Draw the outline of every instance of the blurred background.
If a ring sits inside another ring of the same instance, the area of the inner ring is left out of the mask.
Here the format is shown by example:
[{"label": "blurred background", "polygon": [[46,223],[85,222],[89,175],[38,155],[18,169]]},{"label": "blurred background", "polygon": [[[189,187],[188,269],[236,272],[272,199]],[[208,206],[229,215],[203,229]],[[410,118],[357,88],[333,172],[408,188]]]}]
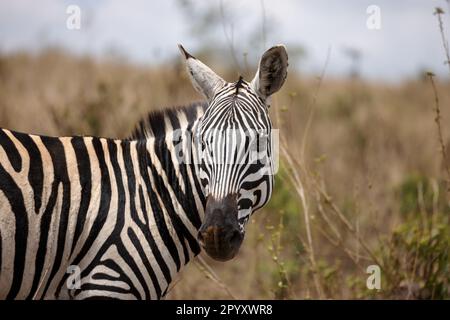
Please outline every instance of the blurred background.
[{"label": "blurred background", "polygon": [[[449,249],[450,245],[450,81],[448,38],[450,31],[450,1],[390,1],[386,0],[308,1],[285,0],[209,1],[179,0],[160,1],[76,0],[8,1],[0,1],[0,127],[44,135],[93,135],[120,138],[127,137],[139,119],[151,110],[185,104],[201,98],[192,88],[184,71],[176,44],[180,43],[229,81],[236,81],[240,74],[249,80],[253,77],[260,55],[273,44],[285,43],[289,54],[289,74],[285,86],[274,98],[271,116],[281,138],[281,165],[272,201],[252,218],[243,247],[237,258],[227,263],[214,262],[202,254],[203,260],[189,265],[169,292],[168,299],[309,299],[376,298],[413,299],[448,299],[450,295]],[[369,265],[378,265],[381,271],[381,289],[370,290],[366,284]]]}]

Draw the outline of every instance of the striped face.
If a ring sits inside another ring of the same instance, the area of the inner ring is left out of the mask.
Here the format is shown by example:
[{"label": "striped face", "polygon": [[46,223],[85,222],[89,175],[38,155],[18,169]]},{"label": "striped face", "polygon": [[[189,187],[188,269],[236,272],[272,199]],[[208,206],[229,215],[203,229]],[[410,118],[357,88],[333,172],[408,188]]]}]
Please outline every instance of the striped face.
[{"label": "striped face", "polygon": [[268,112],[270,95],[279,90],[284,82],[287,70],[287,55],[284,46],[276,46],[265,52],[262,58],[255,78],[249,83],[240,78],[237,82],[227,83],[206,66],[181,48],[185,56],[189,74],[195,88],[208,99],[208,107],[199,123],[196,134],[196,142],[200,157],[198,173],[207,199],[204,220],[198,235],[199,242],[211,257],[223,261],[233,258],[237,253],[244,237],[245,225],[251,214],[269,202],[273,187],[273,164],[272,127]]},{"label": "striped face", "polygon": [[272,126],[268,114],[268,107],[264,100],[260,98],[248,83],[241,79],[235,83],[226,84],[211,101],[209,107],[202,118],[199,128],[199,140],[201,144],[202,154],[200,172],[201,181],[207,196],[216,199],[223,199],[232,194],[237,205],[237,215],[240,233],[243,233],[245,224],[251,213],[260,208],[270,199],[273,184],[271,144],[271,132]]}]

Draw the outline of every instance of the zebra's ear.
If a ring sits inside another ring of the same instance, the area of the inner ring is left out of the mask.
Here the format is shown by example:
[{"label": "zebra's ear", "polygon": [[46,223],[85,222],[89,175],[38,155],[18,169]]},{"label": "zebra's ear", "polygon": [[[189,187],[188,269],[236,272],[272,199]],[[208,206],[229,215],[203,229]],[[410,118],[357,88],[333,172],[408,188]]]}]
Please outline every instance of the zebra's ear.
[{"label": "zebra's ear", "polygon": [[267,50],[263,55],[260,62],[258,70],[251,84],[253,88],[262,98],[266,98],[279,90],[283,85],[287,75],[288,57],[286,49],[284,45],[277,45]]},{"label": "zebra's ear", "polygon": [[182,54],[185,59],[187,70],[192,83],[195,89],[200,93],[205,96],[207,100],[211,100],[214,96],[216,92],[226,84],[225,80],[224,80],[213,71],[207,66],[197,59],[191,55],[185,50],[180,43],[178,46]]}]

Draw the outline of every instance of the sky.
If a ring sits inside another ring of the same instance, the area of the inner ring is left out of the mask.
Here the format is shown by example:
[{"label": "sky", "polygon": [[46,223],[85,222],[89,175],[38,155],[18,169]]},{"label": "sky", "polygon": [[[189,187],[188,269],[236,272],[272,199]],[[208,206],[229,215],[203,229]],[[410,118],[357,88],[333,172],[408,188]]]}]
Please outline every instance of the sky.
[{"label": "sky", "polygon": [[[227,0],[193,1],[195,10],[200,12],[208,6],[219,15],[221,3],[225,13],[213,33],[203,29],[197,34],[192,32],[192,27],[198,25],[199,15],[187,16],[187,12],[183,11],[178,0],[157,1],[133,0],[128,1],[114,0],[89,1],[85,0],[0,0],[0,52],[7,53],[19,51],[36,52],[50,46],[62,47],[75,54],[85,54],[101,57],[108,53],[115,52],[132,62],[139,64],[154,64],[171,59],[178,54],[177,43],[181,43],[193,53],[207,41],[209,45],[222,44],[217,50],[224,50],[232,35],[234,48],[241,53],[255,49],[248,39],[251,32],[266,29],[265,45],[284,43],[289,48],[303,47],[306,51],[305,58],[291,61],[291,66],[305,73],[318,74],[324,66],[328,54],[327,74],[338,76],[347,75],[352,64],[347,53],[348,48],[355,48],[362,54],[358,64],[359,73],[365,78],[386,81],[396,81],[411,77],[416,77],[421,70],[429,70],[441,76],[448,76],[448,69],[444,64],[445,57],[436,17],[433,13],[435,7],[440,6],[446,11],[450,11],[450,5],[444,0],[281,0],[251,0],[235,1]],[[69,15],[66,11],[69,5],[77,5],[81,11],[80,30],[70,30],[65,26]],[[374,21],[367,8],[374,4],[379,10],[379,29],[368,29],[367,20]],[[450,13],[443,16],[445,33],[450,36]],[[208,38],[203,37],[203,33],[213,34]]]}]

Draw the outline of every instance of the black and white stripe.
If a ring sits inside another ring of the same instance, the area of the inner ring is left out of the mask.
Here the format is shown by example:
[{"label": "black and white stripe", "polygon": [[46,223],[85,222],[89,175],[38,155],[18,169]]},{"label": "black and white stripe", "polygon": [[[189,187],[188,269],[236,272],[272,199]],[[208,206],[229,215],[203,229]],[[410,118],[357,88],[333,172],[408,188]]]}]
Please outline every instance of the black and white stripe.
[{"label": "black and white stripe", "polygon": [[[231,193],[238,195],[240,221],[243,228],[248,216],[267,202],[272,191],[273,177],[267,171],[272,159],[270,140],[271,127],[266,99],[259,94],[256,86],[240,79],[237,83],[228,83],[217,87],[208,103],[201,103],[154,113],[141,122],[130,139],[116,140],[92,137],[49,137],[20,133],[0,128],[0,299],[78,299],[101,298],[130,299],[159,299],[166,294],[170,284],[181,268],[201,251],[196,236],[204,218],[207,196],[219,197]],[[224,165],[214,164],[224,156],[246,159],[254,139],[245,135],[248,130],[262,132],[267,139],[263,152],[269,161],[265,164],[244,162]],[[211,132],[232,129],[243,134],[245,143],[237,144],[233,137],[216,138]],[[80,270],[80,286],[74,288],[66,286],[74,266]]]},{"label": "black and white stripe", "polygon": [[[200,226],[205,199],[197,180],[194,166],[181,164],[175,167],[170,151],[170,138],[160,135],[145,139],[125,140],[121,141],[88,137],[68,137],[54,138],[24,134],[0,129],[0,233],[1,237],[0,264],[0,298],[17,299],[73,297],[78,298],[98,297],[153,299],[160,298],[183,265],[201,251],[196,239],[197,230]],[[193,122],[189,123],[185,119],[199,118],[203,112],[203,105],[194,105],[189,108],[177,110],[177,119],[162,113],[156,116],[188,132]],[[81,272],[81,289],[68,292],[65,283],[68,276],[67,268],[72,265],[80,266]]]},{"label": "black and white stripe", "polygon": [[236,83],[228,84],[211,100],[210,104],[199,124],[199,134],[203,143],[205,160],[200,170],[201,177],[205,177],[202,181],[207,194],[219,199],[229,194],[238,194],[239,219],[242,228],[252,212],[260,208],[269,200],[273,188],[272,161],[272,155],[270,141],[272,126],[268,113],[268,107],[261,98],[252,91],[248,83],[240,79]]}]

